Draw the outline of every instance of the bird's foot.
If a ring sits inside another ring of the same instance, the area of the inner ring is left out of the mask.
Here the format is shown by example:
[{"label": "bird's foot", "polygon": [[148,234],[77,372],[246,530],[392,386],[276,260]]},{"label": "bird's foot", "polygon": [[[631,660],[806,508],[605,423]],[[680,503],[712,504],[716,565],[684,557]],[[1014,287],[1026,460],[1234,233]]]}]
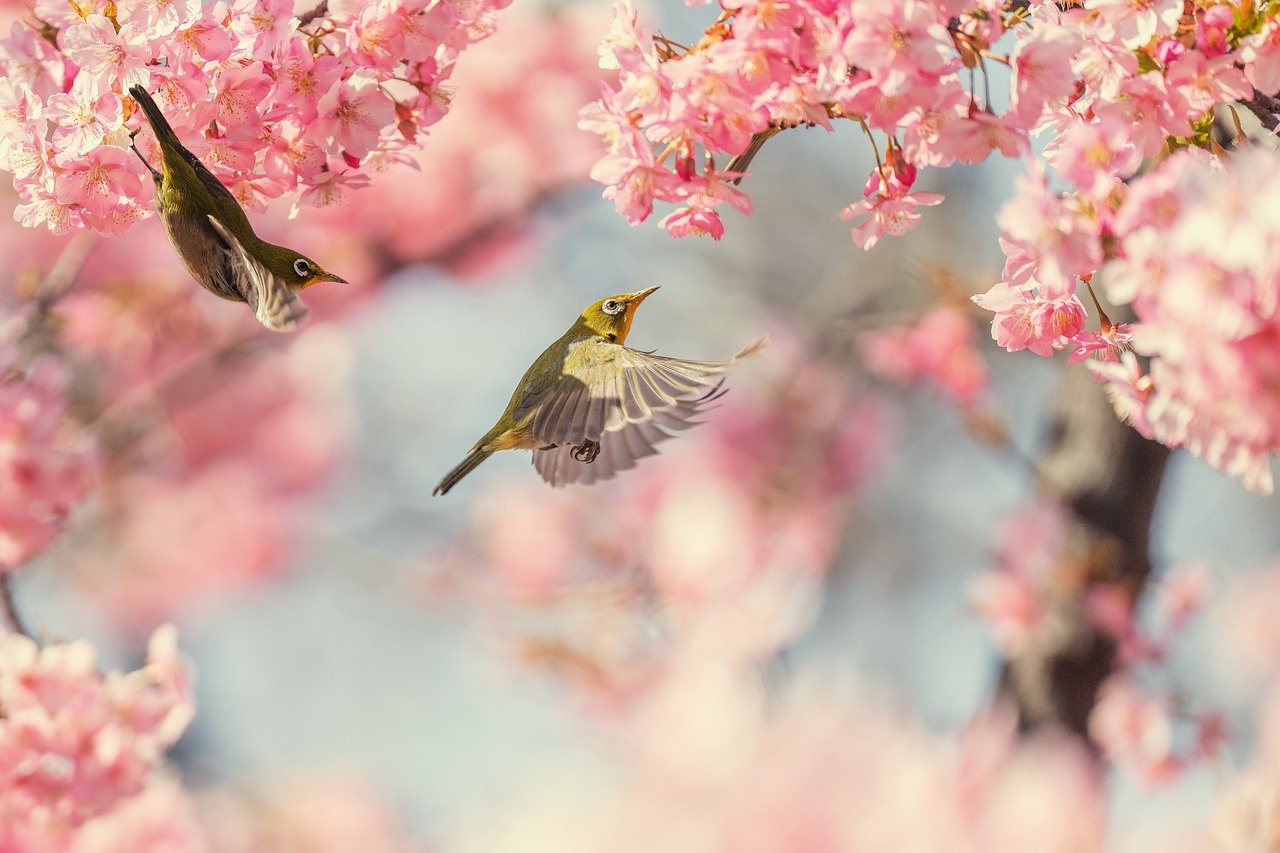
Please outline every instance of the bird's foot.
[{"label": "bird's foot", "polygon": [[574,460],[588,464],[592,463],[599,455],[601,448],[599,443],[591,440],[585,440],[580,444],[573,447],[571,456]]}]

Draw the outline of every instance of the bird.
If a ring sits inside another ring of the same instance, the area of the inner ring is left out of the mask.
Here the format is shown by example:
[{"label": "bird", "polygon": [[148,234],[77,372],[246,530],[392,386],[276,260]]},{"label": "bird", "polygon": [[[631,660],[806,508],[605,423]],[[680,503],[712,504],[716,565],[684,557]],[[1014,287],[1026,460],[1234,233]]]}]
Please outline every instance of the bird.
[{"label": "bird", "polygon": [[294,329],[308,312],[297,293],[318,282],[347,283],[344,279],[323,269],[317,262],[293,250],[269,243],[257,237],[242,207],[229,190],[183,145],[150,94],[138,84],[128,90],[150,124],[163,157],[160,170],[156,170],[131,140],[130,146],[149,171],[155,183],[157,209],[170,240],[189,272],[204,288],[221,297],[247,303],[264,326],[277,332]]},{"label": "bird", "polygon": [[564,335],[548,347],[525,372],[497,423],[475,443],[463,461],[445,475],[432,493],[441,496],[495,452],[513,449],[532,449],[535,469],[553,488],[571,484],[591,485],[634,467],[639,459],[657,453],[656,445],[698,422],[693,418],[725,393],[723,374],[730,365],[759,351],[767,342],[766,336],[755,339],[733,357],[723,361],[703,362],[666,357],[624,346],[638,306],[660,287],[654,286],[637,292],[620,294],[598,300],[586,308]]}]

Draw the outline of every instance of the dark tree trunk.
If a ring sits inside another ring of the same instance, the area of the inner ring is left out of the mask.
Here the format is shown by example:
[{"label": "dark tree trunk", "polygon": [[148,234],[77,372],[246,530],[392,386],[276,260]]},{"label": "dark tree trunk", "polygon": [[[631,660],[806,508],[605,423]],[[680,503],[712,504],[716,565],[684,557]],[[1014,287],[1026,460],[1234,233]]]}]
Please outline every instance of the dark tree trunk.
[{"label": "dark tree trunk", "polygon": [[1024,730],[1055,724],[1087,737],[1088,719],[1100,686],[1116,666],[1116,643],[1086,618],[1085,596],[1091,585],[1108,583],[1124,593],[1131,605],[1138,600],[1150,575],[1149,544],[1151,522],[1170,450],[1145,438],[1117,419],[1103,390],[1084,368],[1074,367],[1066,370],[1048,443],[1040,463],[1039,484],[1043,494],[1071,510],[1066,550],[1050,595],[1050,616],[1035,642],[1005,661],[1000,684],[1000,693],[1016,707]]}]

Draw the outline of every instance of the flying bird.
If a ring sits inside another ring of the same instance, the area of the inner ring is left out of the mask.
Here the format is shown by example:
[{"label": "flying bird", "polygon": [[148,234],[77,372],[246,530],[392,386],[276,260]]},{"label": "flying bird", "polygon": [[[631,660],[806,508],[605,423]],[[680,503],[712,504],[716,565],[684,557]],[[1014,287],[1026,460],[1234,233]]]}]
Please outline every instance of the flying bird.
[{"label": "flying bird", "polygon": [[767,341],[760,337],[727,361],[705,362],[664,357],[624,346],[638,305],[659,288],[655,286],[635,293],[620,294],[596,301],[586,308],[564,335],[548,347],[525,372],[497,423],[476,442],[464,460],[443,478],[432,494],[444,495],[488,457],[501,450],[531,449],[536,470],[550,485],[592,484],[634,467],[639,459],[657,453],[656,445],[696,423],[695,416],[724,393],[723,376],[728,366],[759,351]]},{"label": "flying bird", "polygon": [[347,282],[322,268],[318,263],[295,251],[261,240],[253,230],[241,205],[232,194],[180,141],[151,96],[143,87],[135,85],[129,91],[151,125],[163,156],[160,171],[147,161],[135,145],[131,145],[151,174],[155,183],[158,212],[173,246],[193,277],[206,289],[223,298],[247,303],[264,326],[276,331],[293,330],[308,312],[297,294],[317,282]]}]

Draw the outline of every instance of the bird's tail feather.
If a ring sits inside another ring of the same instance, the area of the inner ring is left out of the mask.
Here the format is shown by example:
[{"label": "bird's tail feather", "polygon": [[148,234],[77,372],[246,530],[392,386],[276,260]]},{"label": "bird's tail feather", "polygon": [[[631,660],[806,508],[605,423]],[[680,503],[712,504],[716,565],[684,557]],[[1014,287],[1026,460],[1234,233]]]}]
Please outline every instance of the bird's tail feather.
[{"label": "bird's tail feather", "polygon": [[433,495],[444,495],[462,479],[490,456],[494,452],[490,450],[485,450],[477,448],[471,451],[464,460],[447,474],[433,490]]},{"label": "bird's tail feather", "polygon": [[129,93],[142,109],[152,127],[157,138],[174,146],[180,150],[182,148],[181,142],[154,100],[142,85],[135,85],[130,88]]}]

